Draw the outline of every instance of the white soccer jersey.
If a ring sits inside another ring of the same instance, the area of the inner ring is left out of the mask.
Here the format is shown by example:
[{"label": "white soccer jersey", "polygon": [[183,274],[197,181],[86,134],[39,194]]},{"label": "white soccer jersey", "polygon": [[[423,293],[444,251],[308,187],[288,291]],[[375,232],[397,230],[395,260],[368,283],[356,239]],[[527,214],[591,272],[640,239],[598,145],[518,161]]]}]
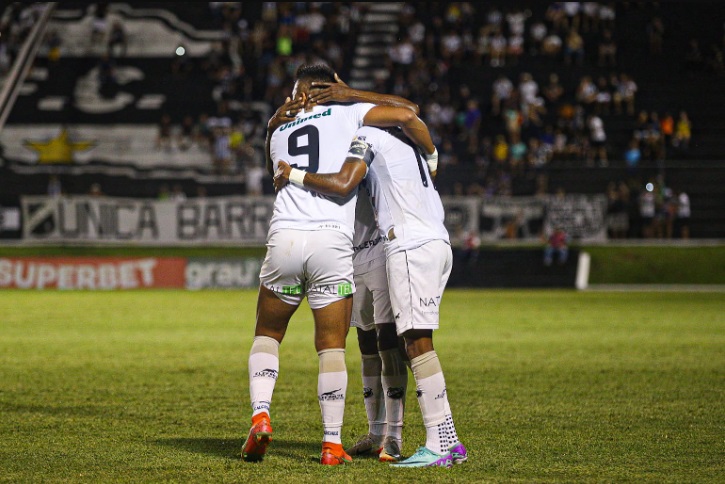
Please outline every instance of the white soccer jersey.
[{"label": "white soccer jersey", "polygon": [[353,257],[353,264],[356,274],[360,271],[366,272],[385,263],[384,243],[388,238],[380,232],[376,219],[374,210],[367,186],[361,186],[358,192],[358,197],[356,206],[353,245],[354,254]]},{"label": "white soccer jersey", "polygon": [[[364,157],[369,166],[367,181],[376,211],[379,228],[386,235],[394,234],[394,238],[386,243],[386,253],[388,257],[395,252],[416,248],[432,240],[442,240],[450,244],[449,235],[444,225],[444,209],[439,195],[432,182],[426,162],[415,145],[401,134],[401,139],[385,131],[375,128],[364,126],[357,131],[356,136],[367,143],[368,149]],[[347,156],[359,156],[359,151],[351,150]]]},{"label": "white soccer jersey", "polygon": [[[358,103],[346,105],[316,105],[311,112],[299,112],[296,120],[281,126],[273,133],[270,142],[270,153],[275,172],[280,160],[284,160],[294,167],[313,173],[337,173],[344,162],[347,150],[356,130],[363,125],[364,116],[375,104]],[[353,239],[355,208],[357,195],[356,191],[344,199],[328,197],[302,187],[290,184],[277,193],[269,230],[270,234],[281,228],[290,228],[306,230],[328,229],[341,231]]]}]

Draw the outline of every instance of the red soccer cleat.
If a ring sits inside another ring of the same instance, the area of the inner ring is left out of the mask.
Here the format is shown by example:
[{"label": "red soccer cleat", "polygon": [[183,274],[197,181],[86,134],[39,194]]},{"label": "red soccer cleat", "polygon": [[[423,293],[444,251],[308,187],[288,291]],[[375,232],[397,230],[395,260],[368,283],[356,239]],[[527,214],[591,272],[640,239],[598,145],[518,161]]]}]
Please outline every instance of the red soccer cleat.
[{"label": "red soccer cleat", "polygon": [[341,444],[335,444],[327,442],[323,442],[323,445],[320,462],[323,465],[339,465],[353,462],[352,458],[346,453]]},{"label": "red soccer cleat", "polygon": [[242,451],[242,459],[249,462],[257,462],[262,460],[269,444],[272,442],[272,428],[269,415],[265,412],[252,417],[252,425]]}]

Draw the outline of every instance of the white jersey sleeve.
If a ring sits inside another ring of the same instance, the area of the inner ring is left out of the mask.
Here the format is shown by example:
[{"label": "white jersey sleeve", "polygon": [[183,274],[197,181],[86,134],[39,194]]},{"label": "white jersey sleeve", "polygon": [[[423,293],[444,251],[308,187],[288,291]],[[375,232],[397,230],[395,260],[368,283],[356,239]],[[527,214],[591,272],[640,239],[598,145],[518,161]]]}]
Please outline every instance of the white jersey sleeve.
[{"label": "white jersey sleeve", "polygon": [[[292,166],[313,173],[337,173],[344,162],[349,145],[357,129],[363,126],[364,115],[376,105],[366,103],[350,104],[318,105],[310,112],[300,112],[295,120],[279,127],[272,135],[270,142],[270,154],[275,172],[281,159]],[[328,197],[305,188],[290,184],[277,193],[270,225],[270,234],[281,228],[291,228],[305,230],[332,229],[343,232],[353,239],[355,208],[357,195],[356,191],[345,198]]]},{"label": "white jersey sleeve", "polygon": [[387,256],[400,250],[413,249],[433,240],[442,240],[450,244],[449,235],[444,225],[444,211],[441,199],[431,179],[427,165],[418,148],[401,133],[394,135],[381,129],[364,126],[357,131],[356,137],[367,142],[369,152],[362,157],[369,165],[366,179],[377,215],[378,225],[382,233],[389,236],[394,235],[386,244]]}]

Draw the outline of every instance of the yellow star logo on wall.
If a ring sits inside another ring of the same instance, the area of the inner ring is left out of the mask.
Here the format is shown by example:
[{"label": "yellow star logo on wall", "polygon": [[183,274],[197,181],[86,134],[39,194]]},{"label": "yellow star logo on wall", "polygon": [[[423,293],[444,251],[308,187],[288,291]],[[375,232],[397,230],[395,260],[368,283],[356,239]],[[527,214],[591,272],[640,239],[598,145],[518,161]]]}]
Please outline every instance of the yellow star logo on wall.
[{"label": "yellow star logo on wall", "polygon": [[80,141],[76,142],[69,139],[68,134],[66,129],[62,129],[58,136],[46,141],[35,141],[27,140],[23,143],[26,147],[38,153],[38,163],[45,164],[73,163],[73,154],[78,151],[84,151],[91,148],[96,144],[92,141]]}]

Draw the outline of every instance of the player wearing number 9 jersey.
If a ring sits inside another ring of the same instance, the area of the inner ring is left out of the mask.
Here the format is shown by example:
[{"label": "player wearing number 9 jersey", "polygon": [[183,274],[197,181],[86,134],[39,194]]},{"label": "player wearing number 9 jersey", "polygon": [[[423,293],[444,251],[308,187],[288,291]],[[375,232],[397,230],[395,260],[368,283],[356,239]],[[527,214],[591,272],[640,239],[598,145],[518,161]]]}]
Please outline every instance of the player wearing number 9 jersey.
[{"label": "player wearing number 9 jersey", "polygon": [[[388,283],[397,332],[403,336],[416,383],[418,400],[426,430],[426,443],[407,459],[391,465],[402,467],[449,466],[467,460],[467,451],[458,439],[448,399],[448,395],[441,365],[433,345],[432,334],[439,324],[439,308],[452,266],[452,257],[448,234],[443,223],[444,211],[440,198],[434,187],[429,167],[434,168],[435,162],[428,164],[416,147],[396,130],[387,131],[363,126],[358,131],[348,151],[346,161],[337,174],[303,174],[301,182],[304,186],[332,196],[346,197],[365,178],[371,193],[380,229],[388,235],[385,244]],[[281,168],[275,178],[275,188],[285,187],[285,178],[296,176],[294,169],[280,162]]]},{"label": "player wearing number 9 jersey", "polygon": [[[318,394],[323,424],[322,465],[337,465],[351,460],[341,447],[341,435],[347,379],[344,351],[351,313],[353,291],[352,241],[355,211],[356,193],[351,193],[344,199],[328,197],[300,186],[294,186],[277,194],[267,239],[267,252],[261,269],[255,335],[248,362],[250,396],[252,407],[252,426],[243,447],[242,456],[246,461],[258,461],[262,459],[271,440],[270,405],[279,369],[279,347],[290,319],[305,296],[312,310],[315,324],[315,345],[319,358]],[[303,108],[294,118],[281,123],[273,122],[283,109],[278,110],[268,124],[267,145],[267,167],[271,174],[278,167],[273,160],[286,159],[302,173],[339,172],[352,135],[363,125],[400,126],[430,154],[435,149],[425,124],[416,116],[417,106],[401,98],[354,90],[341,83],[332,69],[325,65],[305,65],[298,68],[291,103],[299,103]],[[338,101],[324,105],[316,105],[316,100],[321,102]]]}]

